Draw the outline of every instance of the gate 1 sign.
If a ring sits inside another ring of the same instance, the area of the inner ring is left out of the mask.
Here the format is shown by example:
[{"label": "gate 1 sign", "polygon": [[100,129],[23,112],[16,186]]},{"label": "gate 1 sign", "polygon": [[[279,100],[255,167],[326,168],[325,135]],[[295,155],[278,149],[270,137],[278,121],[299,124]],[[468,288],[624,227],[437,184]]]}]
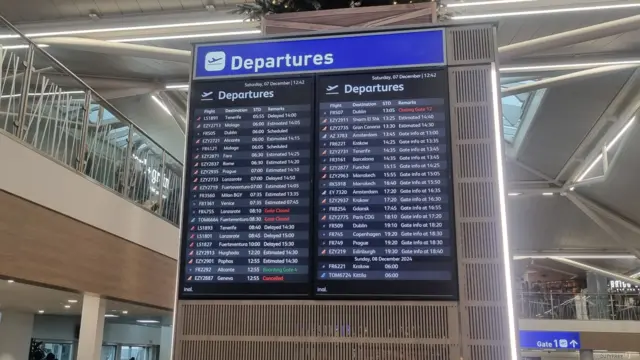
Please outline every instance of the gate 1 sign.
[{"label": "gate 1 sign", "polygon": [[580,349],[580,332],[567,332],[545,331],[528,331],[520,330],[520,348],[543,349]]}]

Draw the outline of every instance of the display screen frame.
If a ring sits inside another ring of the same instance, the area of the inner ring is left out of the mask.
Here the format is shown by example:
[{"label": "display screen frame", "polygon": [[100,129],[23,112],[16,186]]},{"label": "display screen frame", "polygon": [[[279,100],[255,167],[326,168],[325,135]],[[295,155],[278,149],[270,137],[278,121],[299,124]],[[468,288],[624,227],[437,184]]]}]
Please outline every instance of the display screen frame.
[{"label": "display screen frame", "polygon": [[[196,292],[186,294],[183,290],[185,285],[186,265],[183,260],[186,259],[189,229],[189,205],[191,200],[188,195],[191,175],[193,168],[193,158],[192,149],[195,133],[191,131],[192,123],[196,109],[193,105],[198,99],[199,91],[190,91],[188,98],[190,107],[188,113],[189,117],[187,123],[185,159],[185,169],[183,178],[182,225],[180,231],[180,247],[178,263],[178,276],[177,287],[178,300],[210,300],[233,299],[307,299],[312,290],[311,273],[313,258],[311,251],[313,243],[313,206],[312,197],[314,193],[313,176],[315,138],[310,136],[310,159],[309,188],[310,192],[309,215],[309,244],[307,281],[303,283],[226,283],[217,285],[222,289],[226,289],[229,291],[214,294],[208,293],[204,294]],[[278,74],[239,78],[209,79],[192,81],[190,89],[195,89],[204,86],[213,87],[215,84],[232,81],[254,82],[259,81],[297,78],[310,80],[310,87],[311,129],[314,125],[315,107],[315,74]],[[258,290],[251,292],[237,292],[233,290],[240,290],[244,287],[250,287]],[[290,293],[291,289],[305,289],[304,293],[300,292]]]},{"label": "display screen frame", "polygon": [[[407,294],[403,295],[391,294],[362,294],[334,293],[318,294],[316,287],[318,281],[316,277],[318,261],[318,246],[319,240],[317,231],[319,206],[317,200],[320,189],[317,181],[318,165],[314,164],[314,176],[313,221],[312,225],[313,231],[312,253],[313,253],[312,285],[313,292],[310,296],[316,300],[379,300],[410,301],[415,300],[438,301],[457,301],[459,297],[458,258],[456,239],[456,215],[454,193],[453,155],[452,142],[453,141],[450,114],[450,96],[448,82],[448,72],[446,66],[418,66],[420,67],[399,68],[352,71],[339,71],[317,74],[315,75],[316,99],[315,105],[319,104],[317,94],[320,88],[318,77],[322,76],[345,75],[360,75],[407,72],[436,71],[442,74],[444,83],[447,84],[443,94],[444,104],[443,108],[445,119],[444,123],[448,148],[446,155],[446,160],[449,166],[446,171],[449,178],[447,189],[449,211],[450,215],[449,220],[451,259],[452,265],[452,279],[446,282],[452,286],[450,295],[432,294]],[[366,286],[375,284],[382,285],[394,282],[382,280],[363,280],[372,282]],[[314,160],[318,160],[320,156],[320,147],[316,144]],[[314,138],[317,144],[318,138],[317,133],[317,126],[314,127]],[[319,109],[315,108],[316,116],[316,125],[319,120]],[[354,280],[344,280],[345,284],[353,284]],[[425,281],[419,280],[415,283],[424,283]]]},{"label": "display screen frame", "polygon": [[[317,94],[319,83],[318,76],[347,74],[355,75],[398,72],[437,71],[443,75],[448,84],[447,66],[419,66],[419,67],[366,70],[356,71],[334,71],[322,73],[292,74],[278,74],[260,75],[251,77],[193,80],[191,84],[193,88],[208,84],[214,84],[227,81],[262,81],[297,77],[311,79],[312,84],[311,105],[313,117],[311,121],[311,165],[310,182],[311,196],[310,200],[308,281],[304,286],[307,290],[306,294],[294,294],[283,292],[290,283],[248,283],[234,284],[239,290],[244,286],[250,286],[256,289],[264,289],[264,292],[207,294],[197,293],[184,293],[182,289],[185,284],[186,267],[184,261],[187,249],[188,226],[181,226],[180,257],[178,261],[178,300],[267,300],[271,299],[302,300],[390,300],[406,301],[415,300],[438,301],[457,301],[459,297],[458,258],[456,242],[456,219],[454,202],[452,134],[450,114],[450,96],[448,86],[443,95],[445,102],[444,106],[446,137],[448,146],[446,158],[449,165],[447,172],[451,180],[448,184],[450,245],[453,265],[452,280],[448,281],[452,288],[448,294],[427,295],[421,294],[398,295],[394,294],[317,294],[316,289],[317,282],[316,277],[318,260],[317,245],[319,240],[317,231],[318,189],[317,179],[319,151],[317,144],[318,104]],[[183,203],[182,224],[188,225],[189,210],[189,199],[186,192],[193,164],[191,149],[195,133],[190,132],[195,109],[191,102],[196,93],[192,91],[189,95],[190,106],[187,127],[187,149],[185,155],[185,167]],[[377,283],[387,282],[372,280]]]}]

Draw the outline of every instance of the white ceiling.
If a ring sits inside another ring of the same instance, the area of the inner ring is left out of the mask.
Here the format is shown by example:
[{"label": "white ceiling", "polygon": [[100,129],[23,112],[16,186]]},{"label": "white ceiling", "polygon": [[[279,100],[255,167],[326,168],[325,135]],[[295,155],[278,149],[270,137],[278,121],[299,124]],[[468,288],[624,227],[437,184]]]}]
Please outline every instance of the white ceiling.
[{"label": "white ceiling", "polygon": [[[47,288],[15,282],[9,282],[10,279],[0,279],[0,313],[4,310],[36,314],[40,314],[39,311],[43,310],[45,315],[81,315],[82,309],[82,294]],[[160,320],[171,316],[171,312],[163,310],[110,300],[107,300],[107,313],[119,317],[108,318],[111,320],[117,321],[127,320],[156,319]],[[70,303],[69,300],[75,300],[75,303]],[[71,307],[65,309],[65,304]],[[123,314],[124,310],[128,314]]]}]

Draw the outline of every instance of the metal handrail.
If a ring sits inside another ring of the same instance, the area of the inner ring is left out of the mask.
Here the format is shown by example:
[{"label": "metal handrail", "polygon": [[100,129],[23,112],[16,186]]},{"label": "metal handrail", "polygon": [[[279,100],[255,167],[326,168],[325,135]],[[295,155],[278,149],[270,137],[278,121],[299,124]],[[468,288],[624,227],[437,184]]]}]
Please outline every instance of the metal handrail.
[{"label": "metal handrail", "polygon": [[4,17],[0,13],[0,23],[2,23],[28,43],[33,49],[51,61],[67,75],[71,77],[91,93],[92,97],[95,97],[101,101],[101,105],[108,109],[112,113],[120,117],[131,126],[139,133],[143,135],[157,146],[179,164],[183,166],[183,163],[171,154],[162,146],[121,112],[79,77],[58,60],[40,47],[28,37],[19,30]]}]

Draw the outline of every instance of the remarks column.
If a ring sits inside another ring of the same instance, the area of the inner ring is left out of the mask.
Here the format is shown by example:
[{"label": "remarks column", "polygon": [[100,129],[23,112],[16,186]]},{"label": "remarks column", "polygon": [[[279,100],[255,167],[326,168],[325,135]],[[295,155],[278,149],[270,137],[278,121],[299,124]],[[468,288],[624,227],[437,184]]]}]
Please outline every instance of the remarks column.
[{"label": "remarks column", "polygon": [[100,360],[103,340],[104,322],[106,307],[106,300],[101,298],[97,295],[85,294],[83,300],[82,314],[77,358],[85,360]]}]

